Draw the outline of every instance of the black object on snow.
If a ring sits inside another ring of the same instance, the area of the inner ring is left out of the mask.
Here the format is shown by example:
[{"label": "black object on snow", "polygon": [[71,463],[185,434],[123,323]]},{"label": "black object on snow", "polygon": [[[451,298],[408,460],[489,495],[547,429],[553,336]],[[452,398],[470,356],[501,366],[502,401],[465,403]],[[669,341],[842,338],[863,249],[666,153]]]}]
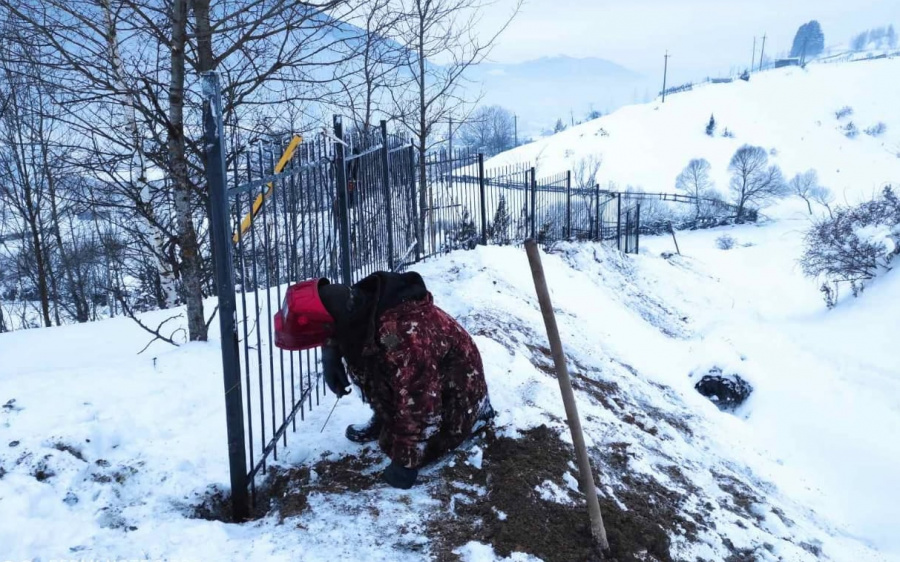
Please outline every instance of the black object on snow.
[{"label": "black object on snow", "polygon": [[710,399],[720,410],[729,412],[733,411],[747,399],[753,390],[752,386],[738,375],[734,374],[723,374],[719,368],[713,368],[695,385],[695,389],[702,395]]}]

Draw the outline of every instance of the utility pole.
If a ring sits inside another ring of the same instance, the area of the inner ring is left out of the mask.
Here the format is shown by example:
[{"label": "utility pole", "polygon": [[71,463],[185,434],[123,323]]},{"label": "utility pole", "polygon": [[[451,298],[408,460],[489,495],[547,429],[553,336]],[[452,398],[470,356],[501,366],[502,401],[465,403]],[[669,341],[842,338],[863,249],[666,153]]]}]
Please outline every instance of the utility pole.
[{"label": "utility pole", "polygon": [[666,93],[667,71],[667,63],[670,56],[667,49],[664,58],[664,76],[662,92],[662,103],[666,102],[665,101]]},{"label": "utility pole", "polygon": [[766,34],[764,34],[762,38],[762,45],[760,58],[759,65],[759,70],[761,71],[762,69],[764,56],[764,52],[766,39]]},{"label": "utility pole", "polygon": [[517,129],[517,116],[518,115],[514,114],[514,148],[518,146]]},{"label": "utility pole", "polygon": [[574,119],[574,110],[570,110],[571,127],[572,126],[573,128],[575,124]]},{"label": "utility pole", "polygon": [[753,53],[751,61],[750,72],[752,72],[755,65],[755,58],[756,40],[756,36],[754,36],[753,41]]}]

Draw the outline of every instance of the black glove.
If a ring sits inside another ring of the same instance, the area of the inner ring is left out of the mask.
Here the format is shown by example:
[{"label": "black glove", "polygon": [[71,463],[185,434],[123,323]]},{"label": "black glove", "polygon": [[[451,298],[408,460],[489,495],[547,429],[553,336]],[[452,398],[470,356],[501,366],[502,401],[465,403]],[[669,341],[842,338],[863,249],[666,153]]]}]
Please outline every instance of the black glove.
[{"label": "black glove", "polygon": [[327,345],[322,348],[322,359],[324,379],[329,389],[339,398],[350,393],[349,387],[350,383],[345,370],[341,354],[337,346]]},{"label": "black glove", "polygon": [[383,480],[393,487],[401,489],[409,489],[415,484],[419,470],[404,467],[396,462],[392,462],[384,471],[382,475]]}]

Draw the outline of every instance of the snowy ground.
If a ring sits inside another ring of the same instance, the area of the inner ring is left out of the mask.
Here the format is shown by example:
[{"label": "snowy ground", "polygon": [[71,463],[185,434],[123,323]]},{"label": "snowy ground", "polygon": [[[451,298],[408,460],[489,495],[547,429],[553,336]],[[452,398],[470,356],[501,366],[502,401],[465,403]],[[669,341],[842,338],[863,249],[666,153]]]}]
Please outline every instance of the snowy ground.
[{"label": "snowy ground", "polygon": [[[579,389],[580,408],[606,498],[618,498],[638,479],[681,492],[680,513],[700,525],[691,536],[672,532],[671,554],[675,560],[721,560],[736,552],[761,560],[900,560],[900,494],[895,486],[900,444],[900,363],[892,353],[900,304],[900,277],[889,273],[858,298],[827,313],[812,282],[802,279],[794,264],[804,220],[727,229],[741,244],[730,252],[716,249],[717,230],[678,235],[683,256],[660,257],[673,249],[670,238],[644,238],[642,256],[625,258],[600,246],[562,246],[545,260],[562,333]],[[362,485],[352,490],[314,486],[305,508],[283,520],[277,513],[242,526],[188,517],[209,486],[227,483],[222,389],[217,342],[173,349],[156,345],[140,356],[147,337],[125,319],[0,335],[0,560],[119,557],[161,559],[420,560],[433,556],[428,522],[444,509],[439,499],[443,478],[437,468],[423,474],[423,484],[408,492],[386,489],[374,476],[383,462],[370,451]],[[419,267],[439,303],[475,333],[484,358],[500,434],[513,436],[541,424],[564,430],[564,412],[542,348],[546,345],[523,250],[491,247],[455,254]],[[341,436],[346,424],[364,419],[365,411],[353,397],[340,402],[324,432],[318,433],[329,408],[315,409],[282,459],[283,466],[308,467],[324,458],[337,461],[360,450]],[[757,388],[748,403],[734,415],[722,413],[692,389],[697,376],[714,366],[742,375]],[[578,501],[577,493],[548,481],[534,494],[564,502]],[[473,542],[457,552],[466,560],[492,560],[491,547]],[[587,392],[599,384],[605,393]]]}]

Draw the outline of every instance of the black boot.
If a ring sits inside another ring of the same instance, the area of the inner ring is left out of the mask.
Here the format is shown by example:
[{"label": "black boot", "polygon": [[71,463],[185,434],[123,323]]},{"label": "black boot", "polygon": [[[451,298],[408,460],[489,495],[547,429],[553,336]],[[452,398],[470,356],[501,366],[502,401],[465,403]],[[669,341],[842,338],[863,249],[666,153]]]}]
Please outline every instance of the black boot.
[{"label": "black boot", "polygon": [[348,426],[345,433],[346,437],[351,441],[357,443],[366,443],[374,441],[378,439],[382,429],[382,422],[377,415],[373,414],[372,418],[364,424],[356,424]]}]

